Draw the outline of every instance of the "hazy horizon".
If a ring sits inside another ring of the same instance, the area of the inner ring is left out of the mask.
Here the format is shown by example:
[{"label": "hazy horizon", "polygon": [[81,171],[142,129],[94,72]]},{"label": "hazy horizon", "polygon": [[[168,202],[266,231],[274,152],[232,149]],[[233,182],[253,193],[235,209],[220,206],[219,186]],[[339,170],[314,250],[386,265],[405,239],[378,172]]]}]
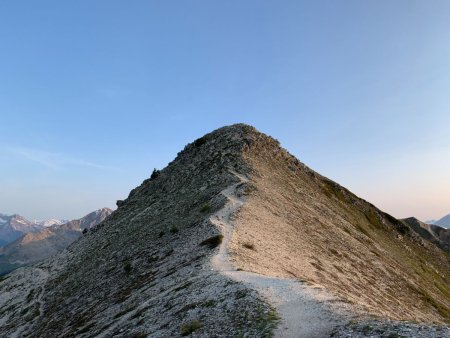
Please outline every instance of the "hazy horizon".
[{"label": "hazy horizon", "polygon": [[278,139],[284,147],[312,169],[333,180],[397,218],[414,216],[422,220],[438,219],[450,212],[450,44],[450,3],[442,1],[430,3],[416,1],[376,2],[342,1],[228,2],[198,1],[177,3],[136,1],[129,3],[105,1],[49,2],[0,2],[0,33],[4,49],[0,59],[0,213],[17,213],[30,219],[62,218],[75,219],[102,207],[114,208],[116,200],[123,199],[155,169],[165,167],[187,143],[221,126],[244,122]]}]

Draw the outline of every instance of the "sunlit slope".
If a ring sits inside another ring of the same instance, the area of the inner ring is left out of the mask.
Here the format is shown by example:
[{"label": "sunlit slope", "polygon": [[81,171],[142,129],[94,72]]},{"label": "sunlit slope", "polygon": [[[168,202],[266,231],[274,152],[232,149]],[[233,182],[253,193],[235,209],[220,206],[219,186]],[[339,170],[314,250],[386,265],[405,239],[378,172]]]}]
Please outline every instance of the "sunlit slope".
[{"label": "sunlit slope", "polygon": [[276,141],[262,134],[253,134],[253,140],[244,152],[246,160],[251,167],[251,185],[247,190],[248,197],[239,215],[232,245],[236,265],[243,269],[269,275],[293,277],[319,284],[352,302],[363,305],[370,313],[394,318],[432,322],[437,321],[449,321],[450,295],[449,255],[428,241],[424,240],[407,225],[384,213],[339,185],[309,169],[281,148]]}]

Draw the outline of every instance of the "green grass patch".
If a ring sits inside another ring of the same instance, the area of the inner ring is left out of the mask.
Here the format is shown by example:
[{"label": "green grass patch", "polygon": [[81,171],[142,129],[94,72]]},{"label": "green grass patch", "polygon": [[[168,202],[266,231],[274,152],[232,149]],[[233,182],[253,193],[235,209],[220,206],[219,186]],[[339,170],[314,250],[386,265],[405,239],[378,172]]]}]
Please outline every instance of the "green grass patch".
[{"label": "green grass patch", "polygon": [[201,324],[198,320],[194,320],[190,322],[182,325],[181,328],[181,335],[183,336],[187,336],[201,328],[202,325]]},{"label": "green grass patch", "polygon": [[270,308],[267,312],[267,309],[260,308],[258,309],[259,315],[256,322],[257,324],[257,329],[260,334],[258,337],[273,337],[273,332],[277,326],[279,321],[281,320],[281,317],[279,316],[274,308]]},{"label": "green grass patch", "polygon": [[362,329],[362,332],[366,335],[368,335],[373,329],[373,327],[369,325],[365,325]]},{"label": "green grass patch", "polygon": [[211,206],[207,203],[206,203],[200,208],[200,212],[202,213],[206,213],[210,211],[211,211]]},{"label": "green grass patch", "polygon": [[31,289],[28,294],[26,298],[27,303],[28,303],[34,298],[35,290],[36,289]]},{"label": "green grass patch", "polygon": [[354,225],[356,229],[363,233],[364,234],[368,237],[371,238],[371,236],[368,230],[362,225],[358,223],[355,223]]},{"label": "green grass patch", "polygon": [[133,266],[132,266],[131,262],[125,262],[124,266],[123,267],[124,270],[126,274],[129,274],[127,275],[131,274],[132,270],[133,270]]},{"label": "green grass patch", "polygon": [[322,190],[327,197],[331,199],[334,197],[345,204],[347,201],[346,195],[344,193],[341,187],[340,187],[335,183],[331,181],[326,180],[323,185],[321,185]]},{"label": "green grass patch", "polygon": [[40,303],[38,302],[33,305],[33,308],[31,314],[28,310],[28,314],[24,319],[27,321],[31,321],[37,317],[40,316]]},{"label": "green grass patch", "polygon": [[425,290],[421,288],[416,288],[416,291],[422,296],[424,301],[436,309],[436,310],[441,316],[447,320],[449,320],[450,318],[450,309],[448,308],[444,305],[437,301]]},{"label": "green grass patch", "polygon": [[210,300],[206,301],[204,304],[203,302],[203,306],[208,308],[215,307],[217,303],[215,300]]},{"label": "green grass patch", "polygon": [[132,338],[144,338],[148,337],[148,333],[142,332],[136,332],[138,333],[134,333],[129,337]]},{"label": "green grass patch", "polygon": [[394,333],[390,333],[388,336],[388,338],[398,338],[402,337],[396,332],[392,332]]}]

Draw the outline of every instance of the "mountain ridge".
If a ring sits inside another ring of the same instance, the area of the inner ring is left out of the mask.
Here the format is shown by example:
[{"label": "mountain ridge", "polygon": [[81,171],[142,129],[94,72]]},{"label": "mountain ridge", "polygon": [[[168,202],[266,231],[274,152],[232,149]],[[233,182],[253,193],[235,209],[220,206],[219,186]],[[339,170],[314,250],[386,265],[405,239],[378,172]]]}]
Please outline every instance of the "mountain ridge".
[{"label": "mountain ridge", "polygon": [[102,208],[90,213],[79,219],[70,221],[62,224],[54,224],[50,226],[44,226],[39,230],[26,233],[14,241],[0,248],[0,275],[13,270],[21,266],[40,261],[63,250],[74,241],[81,236],[81,232],[85,229],[91,229],[101,222],[113,212],[108,208]]},{"label": "mountain ridge", "polygon": [[32,222],[21,216],[17,214],[9,215],[0,213],[0,246],[6,244],[15,240],[21,236],[26,233],[33,232],[40,230],[41,226]]},{"label": "mountain ridge", "polygon": [[[236,196],[243,199],[243,204],[228,215],[231,231],[227,247],[233,272],[243,271],[300,284],[302,293],[324,290],[334,295],[333,302],[309,297],[314,306],[335,313],[336,322],[326,322],[327,332],[346,320],[331,305],[338,299],[352,308],[355,316],[368,315],[391,319],[441,323],[448,322],[449,295],[449,271],[448,254],[420,236],[408,225],[377,209],[338,184],[311,170],[281,147],[277,141],[249,126],[239,124],[218,129],[188,144],[168,166],[131,191],[127,199],[118,202],[118,209],[97,227],[92,229],[62,252],[35,266],[17,270],[0,283],[0,308],[7,309],[0,317],[0,333],[27,337],[35,335],[66,336],[127,336],[178,337],[194,331],[199,337],[228,336],[270,337],[278,321],[275,312],[285,313],[263,296],[263,290],[235,280],[213,267],[211,260],[219,251],[225,229],[216,220],[232,196],[223,192],[236,184]],[[18,313],[21,308],[27,311],[25,316]],[[248,179],[242,183],[236,174]],[[289,323],[288,318],[282,317],[283,323]]]},{"label": "mountain ridge", "polygon": [[438,225],[433,224],[429,224],[422,222],[416,218],[411,217],[401,220],[408,224],[423,238],[433,243],[448,253],[450,253],[450,229],[445,228]]},{"label": "mountain ridge", "polygon": [[438,225],[445,228],[450,229],[450,214],[447,215],[438,220],[436,220],[432,221],[432,224],[437,225]]},{"label": "mountain ridge", "polygon": [[[358,197],[347,189],[308,168],[285,150],[273,139],[258,135],[259,142],[243,155],[255,171],[253,178],[253,195],[242,208],[239,214],[240,219],[235,226],[235,240],[231,242],[237,265],[245,270],[271,276],[302,278],[323,285],[353,302],[365,306],[369,312],[394,319],[418,319],[426,321],[432,319],[436,310],[448,320],[448,283],[449,273],[448,256],[424,240],[407,225],[378,209],[372,204]],[[416,312],[417,304],[427,307],[426,300],[430,297],[421,295],[435,288],[436,292],[428,316],[421,310]],[[434,272],[426,270],[430,263],[435,267],[443,267],[435,281]],[[392,296],[409,304],[394,309]],[[273,224],[280,224],[284,229],[274,237]],[[242,244],[249,243],[256,250],[249,250]],[[296,257],[295,262],[282,257]],[[410,302],[412,297],[416,298],[416,303]],[[441,299],[447,304],[441,307]],[[433,285],[439,282],[439,288]]]}]

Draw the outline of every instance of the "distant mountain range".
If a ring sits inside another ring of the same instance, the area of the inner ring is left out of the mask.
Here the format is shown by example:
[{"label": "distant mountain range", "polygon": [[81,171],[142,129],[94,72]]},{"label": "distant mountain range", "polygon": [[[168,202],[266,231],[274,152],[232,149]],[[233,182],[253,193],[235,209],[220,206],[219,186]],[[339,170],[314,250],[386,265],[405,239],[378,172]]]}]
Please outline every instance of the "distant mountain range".
[{"label": "distant mountain range", "polygon": [[406,223],[423,238],[431,242],[450,254],[450,229],[445,228],[438,225],[424,223],[413,217],[412,217],[401,220]]},{"label": "distant mountain range", "polygon": [[425,223],[427,223],[441,226],[442,227],[450,229],[450,214],[447,215],[438,220],[430,220]]},{"label": "distant mountain range", "polygon": [[69,220],[67,219],[49,219],[41,221],[35,220],[34,223],[43,227],[48,227],[57,225],[61,225],[69,222]]},{"label": "distant mountain range", "polygon": [[0,275],[11,271],[21,266],[42,260],[54,254],[63,250],[80,236],[84,229],[91,229],[101,222],[113,212],[108,208],[104,208],[95,211],[79,219],[65,222],[53,219],[40,222],[31,222],[18,215],[8,216],[2,215],[4,221],[1,234],[3,235],[4,242],[16,236],[15,240],[0,248]]},{"label": "distant mountain range", "polygon": [[38,223],[32,222],[17,214],[12,215],[0,214],[0,246],[5,245],[13,241],[27,233],[31,233],[36,232],[42,229],[44,226]]}]

